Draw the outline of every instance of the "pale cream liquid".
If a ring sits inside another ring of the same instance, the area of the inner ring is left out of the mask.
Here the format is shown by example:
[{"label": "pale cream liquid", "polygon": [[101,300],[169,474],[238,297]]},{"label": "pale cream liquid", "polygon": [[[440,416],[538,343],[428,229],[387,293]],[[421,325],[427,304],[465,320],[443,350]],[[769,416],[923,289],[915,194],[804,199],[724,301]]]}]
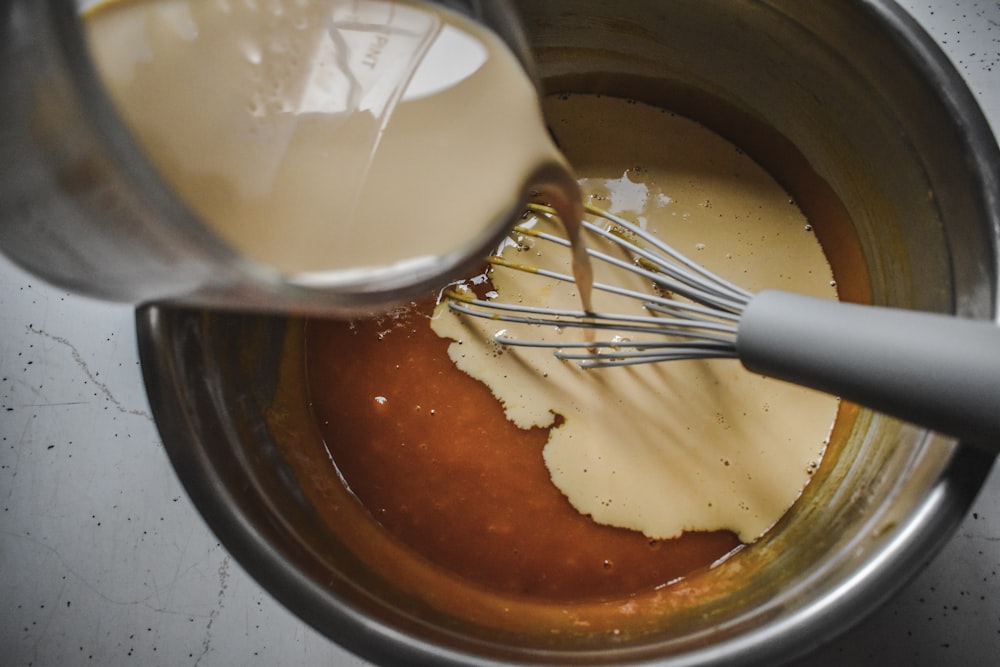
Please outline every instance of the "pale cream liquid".
[{"label": "pale cream liquid", "polygon": [[[520,339],[585,340],[578,329],[551,330],[456,316],[444,303],[436,311],[431,326],[439,335],[453,340],[448,352],[458,367],[488,385],[504,407],[508,418],[521,427],[552,426],[544,454],[553,481],[580,512],[591,515],[597,522],[639,530],[652,538],[668,538],[687,530],[733,529],[744,542],[751,542],[773,525],[799,496],[824,451],[838,407],[837,399],[746,372],[737,360],[693,361],[585,371],[543,349],[501,349],[491,340],[498,329]],[[546,114],[563,150],[582,179],[583,188],[594,204],[637,221],[684,253],[751,291],[773,288],[836,298],[830,267],[805,218],[774,179],[733,146],[697,124],[654,108],[605,97],[574,96],[546,100]],[[529,274],[494,268],[491,277],[500,301],[579,309],[576,286]],[[524,237],[521,247],[511,244],[502,253],[509,260],[567,272],[571,260],[565,250]],[[593,293],[595,311],[642,313],[637,303],[600,292]],[[648,292],[650,285],[596,262],[595,279]]]},{"label": "pale cream liquid", "polygon": [[[579,200],[563,161],[545,130],[534,88],[517,61],[495,36],[456,16],[421,6],[365,0],[157,0],[103,3],[86,16],[88,38],[99,72],[120,112],[152,163],[203,222],[243,255],[270,266],[300,282],[323,285],[356,279],[367,269],[389,266],[427,267],[452,253],[475,246],[490,225],[527,198],[532,174],[547,165],[565,202]],[[394,77],[411,81],[401,96],[384,85]],[[376,67],[389,73],[380,80],[361,85]],[[395,33],[376,27],[391,24]]]}]

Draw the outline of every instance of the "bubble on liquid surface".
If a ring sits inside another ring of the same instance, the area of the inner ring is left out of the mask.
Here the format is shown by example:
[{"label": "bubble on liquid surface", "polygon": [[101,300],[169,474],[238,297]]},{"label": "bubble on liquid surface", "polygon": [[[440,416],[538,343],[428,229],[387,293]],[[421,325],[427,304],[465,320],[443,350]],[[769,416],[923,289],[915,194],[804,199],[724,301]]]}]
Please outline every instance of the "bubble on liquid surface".
[{"label": "bubble on liquid surface", "polygon": [[255,40],[249,39],[240,40],[239,47],[248,62],[255,65],[261,64],[262,60],[262,54],[260,46]]}]

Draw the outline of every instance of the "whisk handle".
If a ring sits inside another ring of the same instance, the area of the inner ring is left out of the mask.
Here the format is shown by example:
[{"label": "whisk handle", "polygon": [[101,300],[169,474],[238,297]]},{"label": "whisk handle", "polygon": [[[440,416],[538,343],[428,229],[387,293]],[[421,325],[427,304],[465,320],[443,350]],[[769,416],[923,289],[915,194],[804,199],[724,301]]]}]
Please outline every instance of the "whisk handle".
[{"label": "whisk handle", "polygon": [[1000,453],[1000,328],[993,323],[898,309],[857,305],[777,291],[765,291],[755,295],[741,317],[737,337],[737,352],[746,369],[833,394],[909,421],[952,435],[992,451]]}]

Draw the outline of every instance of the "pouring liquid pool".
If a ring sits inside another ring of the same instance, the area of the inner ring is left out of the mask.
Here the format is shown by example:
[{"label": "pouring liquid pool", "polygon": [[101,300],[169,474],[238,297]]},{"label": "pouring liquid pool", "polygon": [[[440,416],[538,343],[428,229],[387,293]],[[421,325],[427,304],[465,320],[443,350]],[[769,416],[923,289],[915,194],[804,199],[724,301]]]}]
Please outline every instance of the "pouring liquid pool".
[{"label": "pouring liquid pool", "polygon": [[[747,373],[736,360],[689,362],[588,371],[553,358],[551,349],[506,349],[493,342],[493,333],[509,324],[464,318],[431,301],[376,321],[348,323],[314,320],[307,326],[306,366],[311,379],[313,408],[337,472],[378,523],[421,557],[489,590],[552,600],[611,599],[645,594],[707,567],[766,532],[798,498],[822,456],[838,411],[838,399]],[[832,271],[809,222],[772,178],[737,148],[697,124],[654,107],[603,96],[570,95],[546,100],[546,111],[556,138],[580,176],[584,191],[597,205],[636,219],[718,271],[753,288],[785,286],[822,296],[836,296]],[[530,275],[499,272],[470,279],[468,288],[483,296],[495,290],[504,301],[579,309],[577,286]],[[569,272],[570,253],[514,237],[502,252],[509,260]],[[594,310],[621,310],[621,303],[595,292]],[[528,327],[523,335],[534,339],[545,332]],[[573,337],[570,329],[550,335]]]}]

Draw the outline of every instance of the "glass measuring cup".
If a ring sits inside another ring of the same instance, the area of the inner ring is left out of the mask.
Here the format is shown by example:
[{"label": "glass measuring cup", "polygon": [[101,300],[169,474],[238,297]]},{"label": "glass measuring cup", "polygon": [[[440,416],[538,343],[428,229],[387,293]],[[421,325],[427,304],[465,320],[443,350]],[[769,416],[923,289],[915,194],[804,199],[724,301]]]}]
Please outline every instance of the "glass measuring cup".
[{"label": "glass measuring cup", "polygon": [[[11,259],[42,278],[76,292],[114,300],[137,302],[163,300],[230,308],[332,313],[370,312],[409,299],[474,266],[504,232],[523,202],[512,196],[509,207],[488,220],[469,220],[471,231],[465,238],[439,237],[434,251],[400,248],[383,260],[294,271],[255,255],[214,226],[143,148],[96,68],[79,13],[95,2],[14,0],[0,10],[4,37],[0,84],[10,102],[0,110],[0,148],[8,157],[0,168],[0,247]],[[323,39],[311,45],[327,66],[322,85],[309,85],[297,96],[295,113],[365,110],[375,121],[353,140],[378,149],[388,121],[407,94],[425,94],[448,77],[422,75],[422,63],[456,64],[439,55],[446,35],[429,3],[354,0],[326,3],[331,9]],[[443,2],[449,12],[459,12],[499,34],[527,70],[529,66],[514,14],[505,3]],[[362,160],[348,171],[350,178],[330,179],[344,193],[356,192],[371,165]],[[177,31],[197,30],[198,24],[185,23],[185,1],[167,2]],[[376,251],[386,245],[375,230],[367,230]],[[261,175],[277,165],[262,162],[254,167]],[[261,56],[249,46],[242,53],[250,61]],[[208,149],[200,159],[209,165],[216,156]],[[347,212],[354,204],[347,195],[342,204]],[[282,4],[258,2],[265,9]]]}]

